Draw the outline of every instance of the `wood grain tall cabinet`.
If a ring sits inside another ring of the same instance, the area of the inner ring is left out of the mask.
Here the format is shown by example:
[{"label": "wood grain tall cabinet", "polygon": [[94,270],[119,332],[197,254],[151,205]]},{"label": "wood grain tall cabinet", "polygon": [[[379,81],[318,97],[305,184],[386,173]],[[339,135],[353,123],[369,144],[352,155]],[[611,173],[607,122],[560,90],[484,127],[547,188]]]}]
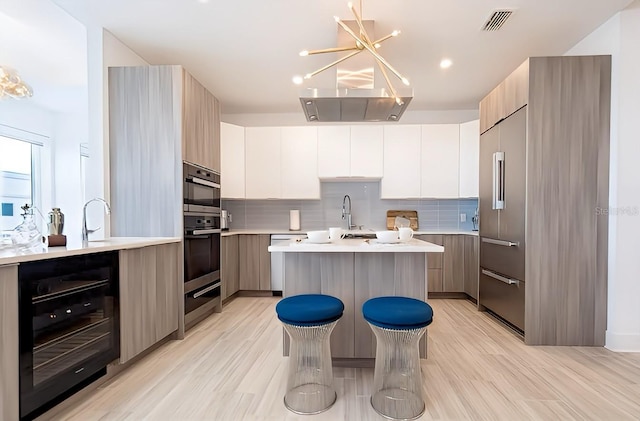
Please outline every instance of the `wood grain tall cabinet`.
[{"label": "wood grain tall cabinet", "polygon": [[[605,338],[607,303],[607,245],[608,219],[596,210],[608,207],[610,109],[611,91],[611,56],[564,56],[529,58],[480,102],[481,157],[484,142],[488,142],[494,128],[521,109],[526,114],[525,164],[522,169],[525,175],[524,216],[524,250],[525,304],[524,308],[525,342],[531,345],[568,345],[603,346]],[[479,301],[482,302],[482,278]],[[481,238],[481,261],[483,251]]]},{"label": "wood grain tall cabinet", "polygon": [[[183,199],[183,162],[187,162],[215,171],[220,171],[220,112],[218,100],[181,66],[164,65],[160,66],[109,67],[109,162],[110,174],[109,199],[111,207],[111,236],[154,237],[158,236],[183,237],[182,203]],[[183,266],[181,257],[178,272],[179,333],[184,329]],[[182,245],[178,252],[183,255]]]}]

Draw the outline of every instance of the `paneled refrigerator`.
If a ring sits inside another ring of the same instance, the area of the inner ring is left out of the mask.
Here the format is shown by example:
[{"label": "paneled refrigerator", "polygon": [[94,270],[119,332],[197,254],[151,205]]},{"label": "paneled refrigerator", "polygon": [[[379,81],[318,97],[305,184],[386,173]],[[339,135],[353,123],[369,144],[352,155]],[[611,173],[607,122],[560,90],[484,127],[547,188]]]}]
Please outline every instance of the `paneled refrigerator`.
[{"label": "paneled refrigerator", "polygon": [[479,230],[480,244],[479,305],[497,315],[522,332],[525,330],[525,217],[526,187],[526,106],[503,120],[481,135],[480,142]]}]

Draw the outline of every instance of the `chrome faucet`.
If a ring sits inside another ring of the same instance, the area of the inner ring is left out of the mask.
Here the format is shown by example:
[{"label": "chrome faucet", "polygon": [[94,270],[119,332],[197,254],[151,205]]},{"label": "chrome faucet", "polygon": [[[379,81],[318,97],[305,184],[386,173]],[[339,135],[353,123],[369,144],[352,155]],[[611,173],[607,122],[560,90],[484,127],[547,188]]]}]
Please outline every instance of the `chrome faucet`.
[{"label": "chrome faucet", "polygon": [[[342,207],[342,219],[347,221],[347,230],[350,230],[356,226],[352,224],[351,205],[351,200],[349,195],[345,195],[343,198]],[[348,210],[347,212],[346,204],[347,198],[348,200]]]},{"label": "chrome faucet", "polygon": [[110,207],[108,203],[104,199],[98,198],[94,198],[85,203],[83,208],[82,237],[82,246],[84,247],[88,246],[88,234],[98,231],[101,228],[99,227],[93,230],[87,229],[86,216],[86,211],[88,204],[95,201],[99,201],[103,203],[105,207],[106,215],[110,214]]}]

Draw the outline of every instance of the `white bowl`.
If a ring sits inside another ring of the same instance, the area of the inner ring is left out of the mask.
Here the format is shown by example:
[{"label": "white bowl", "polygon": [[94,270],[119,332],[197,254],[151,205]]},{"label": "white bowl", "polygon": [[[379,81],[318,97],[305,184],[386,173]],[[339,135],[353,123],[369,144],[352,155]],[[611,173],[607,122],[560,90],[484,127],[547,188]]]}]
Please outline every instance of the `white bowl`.
[{"label": "white bowl", "polygon": [[307,232],[307,235],[309,242],[316,243],[325,243],[329,242],[329,231],[327,230],[321,230],[317,231],[311,231]]},{"label": "white bowl", "polygon": [[394,231],[389,230],[385,231],[376,231],[376,237],[380,242],[385,243],[390,243],[399,241],[398,232],[399,231]]}]

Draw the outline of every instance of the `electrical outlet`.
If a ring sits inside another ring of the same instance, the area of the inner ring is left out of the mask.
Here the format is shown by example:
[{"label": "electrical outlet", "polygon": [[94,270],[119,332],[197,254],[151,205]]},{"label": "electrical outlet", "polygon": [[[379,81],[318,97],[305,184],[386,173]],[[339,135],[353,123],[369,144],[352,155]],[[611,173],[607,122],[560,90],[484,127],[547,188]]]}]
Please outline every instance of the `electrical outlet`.
[{"label": "electrical outlet", "polygon": [[460,222],[466,222],[466,215],[465,213],[461,213],[460,216]]}]

